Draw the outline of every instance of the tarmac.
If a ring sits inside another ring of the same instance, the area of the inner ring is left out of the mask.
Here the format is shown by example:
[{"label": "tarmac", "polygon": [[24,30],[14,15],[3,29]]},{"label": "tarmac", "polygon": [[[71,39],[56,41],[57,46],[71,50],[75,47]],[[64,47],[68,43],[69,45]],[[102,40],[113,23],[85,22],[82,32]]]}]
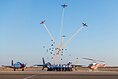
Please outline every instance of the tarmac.
[{"label": "tarmac", "polygon": [[88,71],[75,71],[67,72],[53,71],[0,71],[0,79],[118,79],[118,72],[114,72],[106,71],[108,72],[104,71],[105,72],[101,71],[103,72],[99,71],[92,72]]}]

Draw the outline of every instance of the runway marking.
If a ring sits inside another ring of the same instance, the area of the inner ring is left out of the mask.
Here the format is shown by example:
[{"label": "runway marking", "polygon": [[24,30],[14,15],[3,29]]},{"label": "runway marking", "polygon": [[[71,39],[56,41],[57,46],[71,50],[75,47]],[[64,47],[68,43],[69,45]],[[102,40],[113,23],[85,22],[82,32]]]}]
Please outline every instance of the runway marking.
[{"label": "runway marking", "polygon": [[37,75],[33,75],[29,76],[22,79],[28,79],[33,77]]}]

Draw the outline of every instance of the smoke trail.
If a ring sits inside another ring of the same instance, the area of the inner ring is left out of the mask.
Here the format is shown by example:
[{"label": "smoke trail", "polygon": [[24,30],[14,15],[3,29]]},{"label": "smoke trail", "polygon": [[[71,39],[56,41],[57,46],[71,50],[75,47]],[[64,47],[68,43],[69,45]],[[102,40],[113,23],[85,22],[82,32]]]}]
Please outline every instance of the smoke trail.
[{"label": "smoke trail", "polygon": [[62,39],[60,47],[62,47],[64,41],[64,37],[62,37]]},{"label": "smoke trail", "polygon": [[62,36],[62,32],[63,26],[64,14],[64,9],[63,7],[61,18],[61,25],[60,32],[60,36]]},{"label": "smoke trail", "polygon": [[74,36],[78,34],[83,27],[83,26],[77,30],[67,41],[64,45],[63,48],[67,48],[66,47],[74,37]]},{"label": "smoke trail", "polygon": [[64,40],[64,37],[62,35],[62,40],[61,40],[59,48],[62,49],[63,44]]},{"label": "smoke trail", "polygon": [[56,43],[51,33],[46,26],[46,24],[43,24],[50,37],[54,45],[56,44]]}]

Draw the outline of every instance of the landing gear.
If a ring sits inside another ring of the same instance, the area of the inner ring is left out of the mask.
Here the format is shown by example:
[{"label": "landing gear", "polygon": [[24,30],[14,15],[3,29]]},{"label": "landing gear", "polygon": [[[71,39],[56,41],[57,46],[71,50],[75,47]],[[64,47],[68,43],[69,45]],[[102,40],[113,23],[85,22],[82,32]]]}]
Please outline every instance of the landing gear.
[{"label": "landing gear", "polygon": [[21,70],[24,71],[24,68]]},{"label": "landing gear", "polygon": [[15,67],[14,70],[15,71],[16,71]]},{"label": "landing gear", "polygon": [[[14,68],[14,71],[16,71],[16,68]],[[22,68],[22,71],[24,71],[24,68]]]}]

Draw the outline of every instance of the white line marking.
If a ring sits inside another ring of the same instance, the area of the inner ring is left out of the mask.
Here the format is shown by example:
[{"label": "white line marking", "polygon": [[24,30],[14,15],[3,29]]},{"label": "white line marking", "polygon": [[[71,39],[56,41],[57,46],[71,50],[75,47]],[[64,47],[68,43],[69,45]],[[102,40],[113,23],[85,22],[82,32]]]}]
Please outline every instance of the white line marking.
[{"label": "white line marking", "polygon": [[29,76],[22,79],[28,79],[33,77],[37,75],[33,75]]}]

